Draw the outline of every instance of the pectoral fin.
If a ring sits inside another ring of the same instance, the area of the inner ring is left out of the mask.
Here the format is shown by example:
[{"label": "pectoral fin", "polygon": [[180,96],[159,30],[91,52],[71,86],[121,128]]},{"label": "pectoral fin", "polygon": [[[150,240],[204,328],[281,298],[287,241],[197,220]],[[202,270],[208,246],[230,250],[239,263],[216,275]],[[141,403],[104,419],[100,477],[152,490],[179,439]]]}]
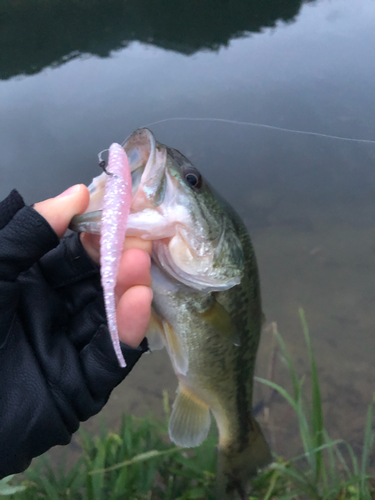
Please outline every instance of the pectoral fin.
[{"label": "pectoral fin", "polygon": [[211,306],[207,310],[202,313],[198,313],[201,318],[206,322],[210,324],[217,332],[224,336],[231,339],[234,345],[238,346],[242,345],[241,344],[240,338],[234,326],[230,316],[228,312],[223,305],[215,300]]},{"label": "pectoral fin", "polygon": [[173,328],[168,322],[164,321],[163,323],[164,333],[167,341],[167,345],[168,351],[172,361],[173,366],[178,373],[182,375],[186,375],[188,371],[189,363],[188,354],[185,348],[175,333]]},{"label": "pectoral fin", "polygon": [[180,385],[177,391],[177,395],[173,405],[172,412],[169,423],[169,435],[172,441],[178,445],[184,447],[194,447],[200,445],[206,438],[210,429],[211,419],[209,409],[207,405],[197,398],[189,391]]},{"label": "pectoral fin", "polygon": [[165,335],[164,334],[164,330],[162,322],[153,309],[151,309],[151,316],[148,330],[146,335],[148,343],[148,346],[151,352],[156,350],[160,350],[164,348],[166,343]]}]

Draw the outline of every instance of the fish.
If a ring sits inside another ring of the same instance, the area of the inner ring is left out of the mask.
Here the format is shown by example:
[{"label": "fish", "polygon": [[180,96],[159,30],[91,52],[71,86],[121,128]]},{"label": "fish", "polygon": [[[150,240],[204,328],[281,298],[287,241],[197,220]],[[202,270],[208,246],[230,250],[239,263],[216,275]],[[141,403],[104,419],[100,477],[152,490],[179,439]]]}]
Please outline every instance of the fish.
[{"label": "fish", "polygon": [[[194,447],[200,445],[209,433],[212,415],[216,421],[219,435],[216,498],[222,500],[246,497],[251,479],[259,469],[271,461],[270,449],[252,410],[254,369],[263,321],[258,266],[249,234],[242,220],[224,198],[211,187],[200,171],[179,151],[158,142],[150,130],[143,128],[133,132],[124,145],[132,176],[132,199],[126,229],[126,236],[134,236],[153,241],[151,273],[153,294],[152,311],[147,337],[151,351],[166,348],[179,383],[169,422],[169,435],[172,441],[181,447]],[[107,176],[104,172],[89,185],[90,203],[85,213],[74,217],[71,223],[71,230],[101,234],[103,197]]]}]

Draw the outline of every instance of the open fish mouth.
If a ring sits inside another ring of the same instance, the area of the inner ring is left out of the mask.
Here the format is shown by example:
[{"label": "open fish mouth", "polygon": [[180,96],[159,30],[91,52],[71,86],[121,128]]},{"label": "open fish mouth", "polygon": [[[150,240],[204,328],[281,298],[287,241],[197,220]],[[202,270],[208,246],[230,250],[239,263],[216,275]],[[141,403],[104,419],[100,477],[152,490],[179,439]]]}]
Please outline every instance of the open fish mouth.
[{"label": "open fish mouth", "polygon": [[[159,222],[155,216],[151,217],[147,212],[154,209],[154,203],[158,204],[160,193],[159,185],[165,169],[165,163],[166,149],[157,144],[153,134],[147,129],[139,129],[130,136],[124,147],[128,157],[132,180],[132,197],[131,214],[128,221],[127,236],[138,236],[144,239],[154,239],[151,235],[151,229],[147,225],[152,225],[152,229],[155,229],[155,224]],[[102,174],[94,178],[89,187],[90,199],[89,204],[84,214],[76,216],[72,219],[70,227],[73,231],[86,232],[93,234],[101,234],[101,218],[107,173],[103,172]],[[149,217],[140,217],[140,212],[145,216],[145,212]],[[163,234],[159,237],[168,236]]]},{"label": "open fish mouth", "polygon": [[[228,274],[229,265],[225,273],[220,273],[218,269],[214,269],[214,262],[223,247],[222,242],[225,237],[225,227],[222,226],[214,237],[207,238],[210,224],[204,220],[197,221],[197,213],[201,211],[196,200],[179,176],[177,171],[180,166],[178,162],[182,158],[188,162],[183,155],[157,142],[149,129],[138,129],[129,137],[124,146],[129,162],[132,180],[132,200],[126,230],[126,235],[154,241],[152,258],[154,263],[168,275],[179,283],[202,292],[227,290],[240,282],[242,274],[237,265]],[[94,179],[89,187],[90,201],[86,213],[73,217],[69,228],[75,231],[101,235],[101,220],[104,190],[108,173],[104,173]]]},{"label": "open fish mouth", "polygon": [[[147,129],[139,129],[134,132],[126,142],[124,148],[128,158],[132,180],[132,200],[126,235],[139,237],[143,239],[154,240],[169,237],[175,233],[171,219],[160,206],[164,200],[167,181],[165,177],[166,166],[167,148],[157,143],[152,133]],[[74,231],[95,234],[101,234],[101,218],[105,186],[108,173],[104,173],[93,179],[89,186],[90,202],[84,214],[76,216],[71,221],[70,228]]]}]

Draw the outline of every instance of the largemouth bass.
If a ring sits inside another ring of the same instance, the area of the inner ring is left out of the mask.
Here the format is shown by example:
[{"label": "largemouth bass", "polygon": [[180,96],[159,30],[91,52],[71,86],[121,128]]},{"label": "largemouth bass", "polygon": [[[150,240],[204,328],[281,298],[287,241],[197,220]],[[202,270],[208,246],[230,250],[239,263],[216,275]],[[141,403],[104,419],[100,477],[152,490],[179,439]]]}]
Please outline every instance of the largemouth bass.
[{"label": "largemouth bass", "polygon": [[[262,323],[260,288],[256,259],[249,235],[241,219],[225,200],[211,188],[198,171],[179,151],[158,143],[149,129],[139,129],[130,136],[124,147],[128,157],[132,178],[132,200],[125,235],[153,240],[152,265],[153,292],[152,317],[147,335],[151,350],[166,347],[179,383],[169,424],[169,434],[172,441],[181,446],[194,447],[202,443],[209,432],[212,414],[216,421],[219,433],[219,449],[217,483],[217,499],[245,498],[250,477],[270,461],[270,451],[258,424],[252,414],[253,376]],[[89,185],[90,203],[86,213],[73,219],[71,225],[74,230],[100,234],[103,196],[107,176],[104,172]]]}]

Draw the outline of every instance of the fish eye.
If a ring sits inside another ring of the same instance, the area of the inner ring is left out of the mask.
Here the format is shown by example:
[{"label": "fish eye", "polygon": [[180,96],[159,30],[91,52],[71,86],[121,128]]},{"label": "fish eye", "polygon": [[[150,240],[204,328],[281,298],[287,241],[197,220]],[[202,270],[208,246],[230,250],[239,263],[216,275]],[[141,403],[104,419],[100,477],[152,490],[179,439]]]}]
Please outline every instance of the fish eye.
[{"label": "fish eye", "polygon": [[187,168],[184,172],[184,178],[188,185],[196,189],[199,189],[202,185],[202,177],[200,173],[196,169],[192,168]]}]

